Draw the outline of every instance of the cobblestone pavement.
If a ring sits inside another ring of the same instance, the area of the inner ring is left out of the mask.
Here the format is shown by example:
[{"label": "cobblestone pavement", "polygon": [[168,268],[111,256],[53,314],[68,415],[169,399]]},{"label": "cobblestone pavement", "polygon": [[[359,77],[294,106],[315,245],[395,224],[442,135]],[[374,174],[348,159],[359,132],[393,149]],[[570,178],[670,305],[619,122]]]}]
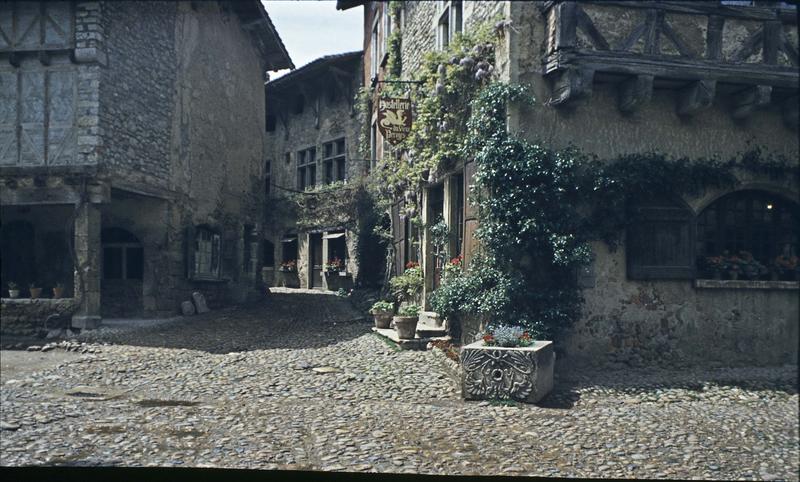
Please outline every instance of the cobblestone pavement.
[{"label": "cobblestone pavement", "polygon": [[591,477],[798,480],[798,403],[796,367],[681,370],[578,371],[557,373],[556,391],[539,406],[461,401],[453,364],[438,350],[423,352],[398,351],[371,333],[366,321],[343,321],[359,317],[344,300],[330,295],[277,293],[256,306],[220,311],[139,329],[104,328],[85,337],[78,356],[19,379],[7,379],[0,390],[0,465],[78,465],[177,466],[455,474],[506,474]]}]

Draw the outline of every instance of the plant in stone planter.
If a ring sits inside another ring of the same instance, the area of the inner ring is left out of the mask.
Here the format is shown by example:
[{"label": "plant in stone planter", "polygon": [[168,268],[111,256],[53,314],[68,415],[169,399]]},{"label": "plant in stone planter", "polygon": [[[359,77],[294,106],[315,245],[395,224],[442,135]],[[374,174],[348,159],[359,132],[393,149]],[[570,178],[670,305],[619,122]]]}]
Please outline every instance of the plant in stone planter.
[{"label": "plant in stone planter", "polygon": [[54,299],[58,299],[62,298],[64,290],[64,285],[61,283],[56,283],[55,287],[53,287],[53,297]]},{"label": "plant in stone planter", "polygon": [[725,265],[724,258],[721,256],[706,256],[698,259],[698,268],[702,271],[705,276],[708,276],[714,279],[720,279]]},{"label": "plant in stone planter", "polygon": [[408,305],[401,306],[396,316],[392,317],[397,333],[399,339],[412,339],[415,337],[420,307],[415,304],[406,304]]},{"label": "plant in stone planter", "polygon": [[339,272],[344,270],[344,262],[340,259],[338,257],[334,257],[327,262],[324,266],[325,273],[329,275],[333,275]]},{"label": "plant in stone planter", "polygon": [[488,329],[482,337],[483,342],[487,346],[514,347],[524,347],[534,345],[534,340],[528,332],[519,327],[508,326],[504,325],[500,325],[495,327]]},{"label": "plant in stone planter", "polygon": [[376,328],[385,329],[389,328],[391,323],[394,310],[394,303],[382,300],[373,304],[369,312],[373,315]]},{"label": "plant in stone planter", "polygon": [[743,265],[746,263],[737,255],[730,255],[726,249],[723,254],[722,258],[723,262],[722,266],[723,272],[727,273],[728,278],[733,280],[737,280],[743,269]]},{"label": "plant in stone planter", "polygon": [[31,299],[36,299],[40,297],[41,296],[42,288],[36,286],[36,282],[33,282],[29,284],[29,288],[30,294]]},{"label": "plant in stone planter", "polygon": [[14,282],[9,282],[8,285],[9,297],[13,299],[18,298],[19,296],[19,290],[18,285]]},{"label": "plant in stone planter", "polygon": [[742,260],[741,265],[742,274],[748,279],[756,280],[765,275],[768,274],[768,268],[754,258],[751,253],[744,251],[740,251],[739,255],[741,260]]},{"label": "plant in stone planter", "polygon": [[291,261],[286,261],[282,263],[281,262],[280,270],[281,272],[292,273],[296,273],[297,271],[297,264],[296,260],[289,260]]}]

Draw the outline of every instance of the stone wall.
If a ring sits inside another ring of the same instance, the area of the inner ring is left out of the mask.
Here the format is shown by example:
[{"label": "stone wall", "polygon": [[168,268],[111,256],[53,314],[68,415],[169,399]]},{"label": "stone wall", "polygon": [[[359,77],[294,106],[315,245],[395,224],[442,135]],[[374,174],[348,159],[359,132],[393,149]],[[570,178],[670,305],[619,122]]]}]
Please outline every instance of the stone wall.
[{"label": "stone wall", "polygon": [[[349,93],[337,88],[336,96],[332,100],[327,89],[306,88],[305,93],[314,95],[305,99],[305,106],[302,113],[296,115],[287,105],[291,106],[293,97],[301,92],[302,83],[319,81],[306,78],[299,79],[290,86],[283,87],[279,94],[285,102],[281,107],[268,101],[267,112],[276,117],[275,130],[267,133],[268,157],[271,167],[271,193],[266,205],[268,221],[265,225],[264,237],[275,245],[275,268],[279,268],[283,255],[282,239],[287,232],[298,233],[298,273],[301,287],[309,287],[308,268],[309,253],[308,230],[298,230],[295,219],[285,199],[280,198],[287,192],[283,189],[297,190],[297,152],[312,147],[316,147],[316,186],[323,185],[325,172],[323,160],[325,143],[344,138],[346,154],[346,176],[349,183],[357,183],[365,173],[368,165],[359,149],[359,137],[362,125],[354,104],[354,98],[360,85],[361,64],[357,63],[352,73]],[[349,259],[347,268],[354,278],[358,274],[357,233],[348,230],[347,241]],[[320,225],[316,228],[333,228],[337,226]],[[280,284],[280,274],[274,279]],[[289,163],[285,156],[289,153]]]},{"label": "stone wall", "polygon": [[[603,243],[595,243],[594,286],[584,290],[585,304],[583,317],[576,323],[565,344],[567,357],[577,361],[595,363],[601,360],[636,365],[675,361],[692,362],[716,361],[727,364],[766,364],[797,363],[798,313],[798,289],[696,289],[692,281],[633,281],[627,279],[624,247],[612,253]],[[595,83],[591,97],[566,108],[555,108],[545,104],[552,94],[550,83],[541,76],[541,61],[545,48],[545,22],[535,4],[519,5],[519,22],[515,16],[517,58],[510,59],[518,65],[518,82],[531,84],[537,100],[536,105],[518,111],[510,123],[526,138],[557,149],[572,145],[601,159],[610,159],[621,154],[657,151],[676,157],[715,157],[727,159],[756,146],[791,159],[799,159],[798,137],[781,121],[780,106],[774,104],[755,112],[748,120],[734,120],[724,97],[718,96],[711,107],[689,118],[679,117],[676,111],[676,91],[656,88],[651,100],[634,113],[622,114],[617,107],[616,85]],[[780,182],[749,176],[742,179],[746,184],[782,193],[797,200],[800,187],[790,179]],[[721,192],[707,192],[702,197],[686,200],[696,214]]]},{"label": "stone wall", "polygon": [[73,298],[51,299],[12,299],[2,298],[0,322],[0,334],[15,336],[29,336],[36,335],[43,326],[47,317],[53,314],[61,314],[69,317],[74,309],[74,302]]},{"label": "stone wall", "polygon": [[170,174],[170,125],[173,108],[176,74],[175,27],[177,2],[145,2],[123,1],[103,3],[103,23],[108,66],[101,70],[99,105],[101,125],[103,129],[104,162],[115,168],[124,168],[149,174],[160,186],[165,186]]}]

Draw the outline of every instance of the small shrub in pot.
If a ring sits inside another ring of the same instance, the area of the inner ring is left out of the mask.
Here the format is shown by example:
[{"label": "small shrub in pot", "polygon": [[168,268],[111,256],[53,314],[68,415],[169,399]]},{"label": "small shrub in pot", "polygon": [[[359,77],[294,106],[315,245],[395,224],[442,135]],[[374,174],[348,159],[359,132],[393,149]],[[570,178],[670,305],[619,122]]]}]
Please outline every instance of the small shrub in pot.
[{"label": "small shrub in pot", "polygon": [[414,339],[416,332],[416,328],[418,321],[418,316],[421,308],[415,304],[408,304],[400,308],[397,315],[393,319],[396,330],[399,338],[404,339]]},{"label": "small shrub in pot", "polygon": [[382,300],[375,303],[370,310],[370,312],[374,318],[376,328],[384,329],[389,328],[394,310],[394,304],[391,302]]}]

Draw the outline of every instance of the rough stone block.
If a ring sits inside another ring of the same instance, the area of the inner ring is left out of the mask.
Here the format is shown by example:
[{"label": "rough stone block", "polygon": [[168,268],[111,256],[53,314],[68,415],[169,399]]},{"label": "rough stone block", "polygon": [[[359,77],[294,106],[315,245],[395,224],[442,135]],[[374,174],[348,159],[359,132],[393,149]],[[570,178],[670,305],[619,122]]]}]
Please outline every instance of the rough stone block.
[{"label": "rough stone block", "polygon": [[192,293],[192,298],[196,308],[197,313],[201,314],[206,313],[210,311],[207,305],[205,297],[202,293],[198,292]]},{"label": "rough stone block", "polygon": [[509,399],[529,403],[537,402],[546,396],[553,388],[553,375],[555,356],[552,341],[536,341],[533,346],[527,347],[511,348],[492,346],[485,346],[482,340],[463,347],[461,355],[462,375],[462,395],[465,400],[474,400]]},{"label": "rough stone block", "polygon": [[196,313],[194,305],[191,301],[185,301],[181,303],[181,311],[184,316],[190,316],[195,314]]}]

